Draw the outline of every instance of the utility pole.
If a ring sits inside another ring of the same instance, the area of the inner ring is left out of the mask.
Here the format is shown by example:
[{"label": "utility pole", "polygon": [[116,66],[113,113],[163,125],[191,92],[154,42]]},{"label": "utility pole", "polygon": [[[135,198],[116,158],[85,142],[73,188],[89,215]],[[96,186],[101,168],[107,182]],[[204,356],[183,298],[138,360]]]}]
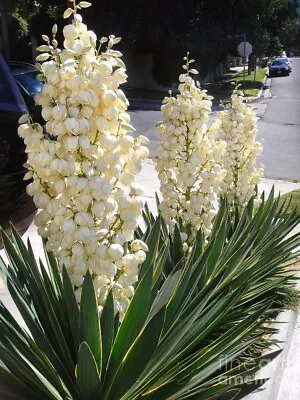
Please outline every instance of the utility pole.
[{"label": "utility pole", "polygon": [[8,11],[6,7],[5,0],[0,0],[1,29],[1,33],[3,46],[3,51],[6,59],[10,59],[10,49],[9,40],[8,21],[7,17],[8,15]]},{"label": "utility pole", "polygon": [[[246,51],[246,33],[244,33],[244,50],[243,48],[244,52],[243,63],[244,64],[243,67],[243,92],[245,96],[245,76],[246,60],[246,55],[245,57]],[[249,68],[249,62],[248,64],[248,70]]]},{"label": "utility pole", "polygon": [[254,69],[255,67],[254,74],[254,82],[256,81],[257,63],[257,59],[258,59],[260,55],[259,48],[259,39],[258,41],[259,33],[260,17],[258,14],[256,20],[255,38],[256,45],[255,48],[255,60]]}]

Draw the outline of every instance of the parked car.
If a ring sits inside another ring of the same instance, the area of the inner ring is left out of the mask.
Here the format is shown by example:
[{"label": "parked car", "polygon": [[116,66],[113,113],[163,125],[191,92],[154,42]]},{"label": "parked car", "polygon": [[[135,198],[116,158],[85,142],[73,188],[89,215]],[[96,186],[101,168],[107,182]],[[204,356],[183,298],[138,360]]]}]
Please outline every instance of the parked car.
[{"label": "parked car", "polygon": [[277,60],[281,60],[287,64],[289,68],[289,72],[292,72],[292,62],[287,58],[289,57],[279,57],[281,58],[277,58]]},{"label": "parked car", "polygon": [[7,64],[0,53],[0,124],[1,128],[0,133],[0,226],[8,231],[9,227],[10,221],[14,224],[20,233],[24,233],[32,222],[36,209],[31,197],[26,192],[26,187],[28,183],[23,180],[25,169],[23,165],[26,161],[25,147],[22,139],[18,137],[17,131],[18,127],[18,121],[21,115],[28,112],[27,108],[18,86],[15,81]]},{"label": "parked car", "polygon": [[278,76],[288,76],[291,70],[291,66],[288,64],[284,58],[276,58],[269,67],[269,77]]},{"label": "parked car", "polygon": [[27,63],[16,61],[7,61],[13,76],[19,87],[29,112],[35,122],[39,122],[43,124],[45,122],[41,116],[41,107],[36,105],[35,106],[34,98],[35,94],[40,91],[42,86],[42,82],[35,80],[39,72],[34,65]]}]

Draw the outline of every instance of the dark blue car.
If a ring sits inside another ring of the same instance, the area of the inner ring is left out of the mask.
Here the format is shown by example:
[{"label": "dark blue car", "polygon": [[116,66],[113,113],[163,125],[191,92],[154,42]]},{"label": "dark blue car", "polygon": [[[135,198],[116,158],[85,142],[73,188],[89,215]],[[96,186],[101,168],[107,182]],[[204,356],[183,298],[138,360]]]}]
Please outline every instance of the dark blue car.
[{"label": "dark blue car", "polygon": [[34,98],[35,94],[41,90],[42,86],[42,82],[35,80],[39,72],[34,65],[28,63],[16,61],[8,61],[8,65],[14,78],[17,83],[29,112],[32,117],[34,121],[43,124],[45,123],[41,116],[41,107],[36,105],[35,106]]},{"label": "dark blue car", "polygon": [[31,197],[27,195],[26,190],[27,182],[23,181],[25,170],[23,165],[26,161],[25,147],[22,139],[19,138],[17,133],[18,125],[18,121],[21,115],[28,112],[28,110],[20,91],[6,62],[0,53],[0,226],[8,230],[10,221],[16,226],[20,233],[24,233],[31,223],[35,213],[35,207]]}]

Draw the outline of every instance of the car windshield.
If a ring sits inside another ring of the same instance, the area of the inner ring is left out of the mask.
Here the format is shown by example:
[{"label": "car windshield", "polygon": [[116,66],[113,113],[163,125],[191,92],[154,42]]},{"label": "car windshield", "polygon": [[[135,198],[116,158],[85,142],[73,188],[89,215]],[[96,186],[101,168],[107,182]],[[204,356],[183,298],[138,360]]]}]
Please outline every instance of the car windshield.
[{"label": "car windshield", "polygon": [[8,80],[1,67],[0,69],[0,103],[10,103],[12,104],[16,103],[16,99],[14,95],[12,90],[11,85]]},{"label": "car windshield", "polygon": [[15,74],[14,77],[16,80],[24,89],[28,94],[28,95],[32,97],[33,96],[38,92],[40,91],[42,86],[42,82],[37,81],[36,78],[38,71],[29,71],[31,72],[27,72],[19,74]]},{"label": "car windshield", "polygon": [[272,64],[272,66],[276,66],[284,64],[284,61],[280,60],[275,60]]}]

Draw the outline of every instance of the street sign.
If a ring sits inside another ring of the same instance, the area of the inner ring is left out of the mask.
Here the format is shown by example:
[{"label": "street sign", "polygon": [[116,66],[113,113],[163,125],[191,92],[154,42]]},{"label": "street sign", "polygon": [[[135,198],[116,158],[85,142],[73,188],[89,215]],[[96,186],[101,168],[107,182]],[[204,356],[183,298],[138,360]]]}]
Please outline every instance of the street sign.
[{"label": "street sign", "polygon": [[243,40],[245,38],[245,34],[228,34],[227,37],[230,40]]},{"label": "street sign", "polygon": [[248,57],[252,52],[252,46],[249,42],[243,41],[245,42],[241,42],[238,46],[238,51],[240,56],[243,57]]}]

